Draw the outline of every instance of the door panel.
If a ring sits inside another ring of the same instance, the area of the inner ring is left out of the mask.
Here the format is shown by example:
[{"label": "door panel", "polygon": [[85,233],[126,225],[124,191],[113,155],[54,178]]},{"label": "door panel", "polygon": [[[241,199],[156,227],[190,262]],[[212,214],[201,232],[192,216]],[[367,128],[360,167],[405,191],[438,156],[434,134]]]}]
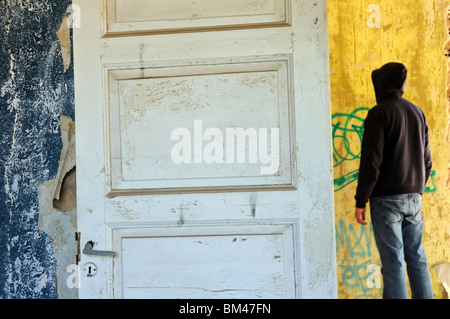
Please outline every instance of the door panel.
[{"label": "door panel", "polygon": [[286,298],[295,296],[294,278],[294,263],[292,259],[294,254],[293,225],[240,225],[219,228],[211,225],[206,227],[194,226],[182,231],[178,227],[121,229],[115,233],[115,247],[120,250],[121,258],[117,260],[116,273],[116,281],[115,292],[118,297],[129,298],[191,298],[195,296],[199,298],[238,298],[244,296],[251,298]]},{"label": "door panel", "polygon": [[290,56],[278,57],[255,58],[235,59],[232,64],[222,60],[196,62],[202,65],[183,65],[159,67],[155,66],[137,69],[109,69],[109,117],[111,125],[109,143],[111,147],[111,195],[138,192],[148,192],[219,191],[235,189],[278,188],[295,189],[295,163],[292,158],[295,135],[292,111],[292,87],[289,72],[291,65]]},{"label": "door panel", "polygon": [[290,15],[289,8],[289,1],[279,0],[231,0],[227,1],[215,0],[200,0],[196,1],[174,0],[169,1],[165,0],[105,0],[104,4],[106,13],[104,22],[106,26],[105,35],[109,36],[138,33],[143,34],[153,33],[201,30],[221,28],[237,28],[288,24]]},{"label": "door panel", "polygon": [[95,276],[81,276],[80,298],[324,298],[335,296],[334,232],[330,135],[330,110],[328,88],[326,28],[320,17],[326,14],[323,1],[204,1],[76,0],[82,13],[81,28],[74,30],[77,151],[77,186],[78,224],[82,245],[89,241],[94,243],[93,249],[115,251],[115,257],[82,254],[80,264],[93,263],[98,271]]}]

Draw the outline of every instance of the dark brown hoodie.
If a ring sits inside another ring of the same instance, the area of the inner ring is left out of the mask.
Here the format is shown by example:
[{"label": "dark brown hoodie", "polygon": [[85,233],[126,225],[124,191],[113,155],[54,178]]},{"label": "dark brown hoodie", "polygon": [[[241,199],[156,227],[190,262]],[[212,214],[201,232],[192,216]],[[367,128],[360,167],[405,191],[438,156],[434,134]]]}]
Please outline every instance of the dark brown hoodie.
[{"label": "dark brown hoodie", "polygon": [[370,110],[364,123],[364,133],[362,143],[361,156],[357,189],[355,197],[357,208],[364,208],[370,197],[402,194],[423,193],[431,172],[432,162],[429,144],[428,128],[425,116],[421,109],[402,97],[407,74],[407,69],[402,63],[391,62],[372,72],[372,79],[376,95],[377,105]]}]

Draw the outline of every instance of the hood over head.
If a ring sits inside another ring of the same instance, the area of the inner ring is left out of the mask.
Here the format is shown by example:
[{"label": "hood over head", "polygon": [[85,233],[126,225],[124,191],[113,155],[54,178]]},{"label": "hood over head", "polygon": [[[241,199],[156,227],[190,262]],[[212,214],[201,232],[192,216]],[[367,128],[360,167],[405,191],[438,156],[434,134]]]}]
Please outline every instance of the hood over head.
[{"label": "hood over head", "polygon": [[406,82],[407,74],[407,70],[406,66],[401,63],[394,62],[390,62],[377,69],[372,72],[372,81],[374,86],[377,103],[388,97],[393,95],[402,96],[404,92],[404,83]]}]

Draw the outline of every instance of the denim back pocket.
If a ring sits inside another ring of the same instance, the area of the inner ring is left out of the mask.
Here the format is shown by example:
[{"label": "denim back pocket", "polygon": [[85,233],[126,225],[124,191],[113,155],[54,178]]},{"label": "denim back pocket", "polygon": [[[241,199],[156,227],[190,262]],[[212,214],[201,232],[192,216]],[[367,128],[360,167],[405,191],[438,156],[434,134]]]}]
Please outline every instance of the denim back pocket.
[{"label": "denim back pocket", "polygon": [[411,214],[408,218],[411,222],[417,223],[423,221],[421,212],[422,208],[422,202],[421,198],[414,198],[412,202],[413,202],[413,204],[411,208],[412,209]]},{"label": "denim back pocket", "polygon": [[413,199],[414,207],[414,212],[417,213],[421,211],[422,209],[422,201],[420,197],[419,198],[415,198]]},{"label": "denim back pocket", "polygon": [[393,199],[381,198],[376,200],[378,208],[382,216],[383,220],[386,224],[402,222],[403,218],[403,214],[406,202],[406,200],[402,199]]}]

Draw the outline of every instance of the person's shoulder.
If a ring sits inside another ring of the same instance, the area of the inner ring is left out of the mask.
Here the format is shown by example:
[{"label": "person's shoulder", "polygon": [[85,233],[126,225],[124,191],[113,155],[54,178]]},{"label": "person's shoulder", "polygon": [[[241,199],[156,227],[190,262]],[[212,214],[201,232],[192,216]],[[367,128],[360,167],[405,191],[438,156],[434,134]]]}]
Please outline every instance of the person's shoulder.
[{"label": "person's shoulder", "polygon": [[383,116],[386,112],[386,104],[382,102],[381,102],[371,108],[368,112],[368,117],[374,117]]},{"label": "person's shoulder", "polygon": [[417,105],[409,100],[402,98],[403,101],[406,106],[415,113],[420,116],[424,117],[425,115],[423,110]]},{"label": "person's shoulder", "polygon": [[365,125],[383,125],[383,124],[386,120],[387,116],[386,115],[386,111],[381,102],[370,109],[365,120]]},{"label": "person's shoulder", "polygon": [[410,100],[405,98],[406,97],[398,97],[398,102],[396,102],[402,105],[405,105],[413,108],[416,109],[420,110],[420,107],[415,104],[415,103]]}]

